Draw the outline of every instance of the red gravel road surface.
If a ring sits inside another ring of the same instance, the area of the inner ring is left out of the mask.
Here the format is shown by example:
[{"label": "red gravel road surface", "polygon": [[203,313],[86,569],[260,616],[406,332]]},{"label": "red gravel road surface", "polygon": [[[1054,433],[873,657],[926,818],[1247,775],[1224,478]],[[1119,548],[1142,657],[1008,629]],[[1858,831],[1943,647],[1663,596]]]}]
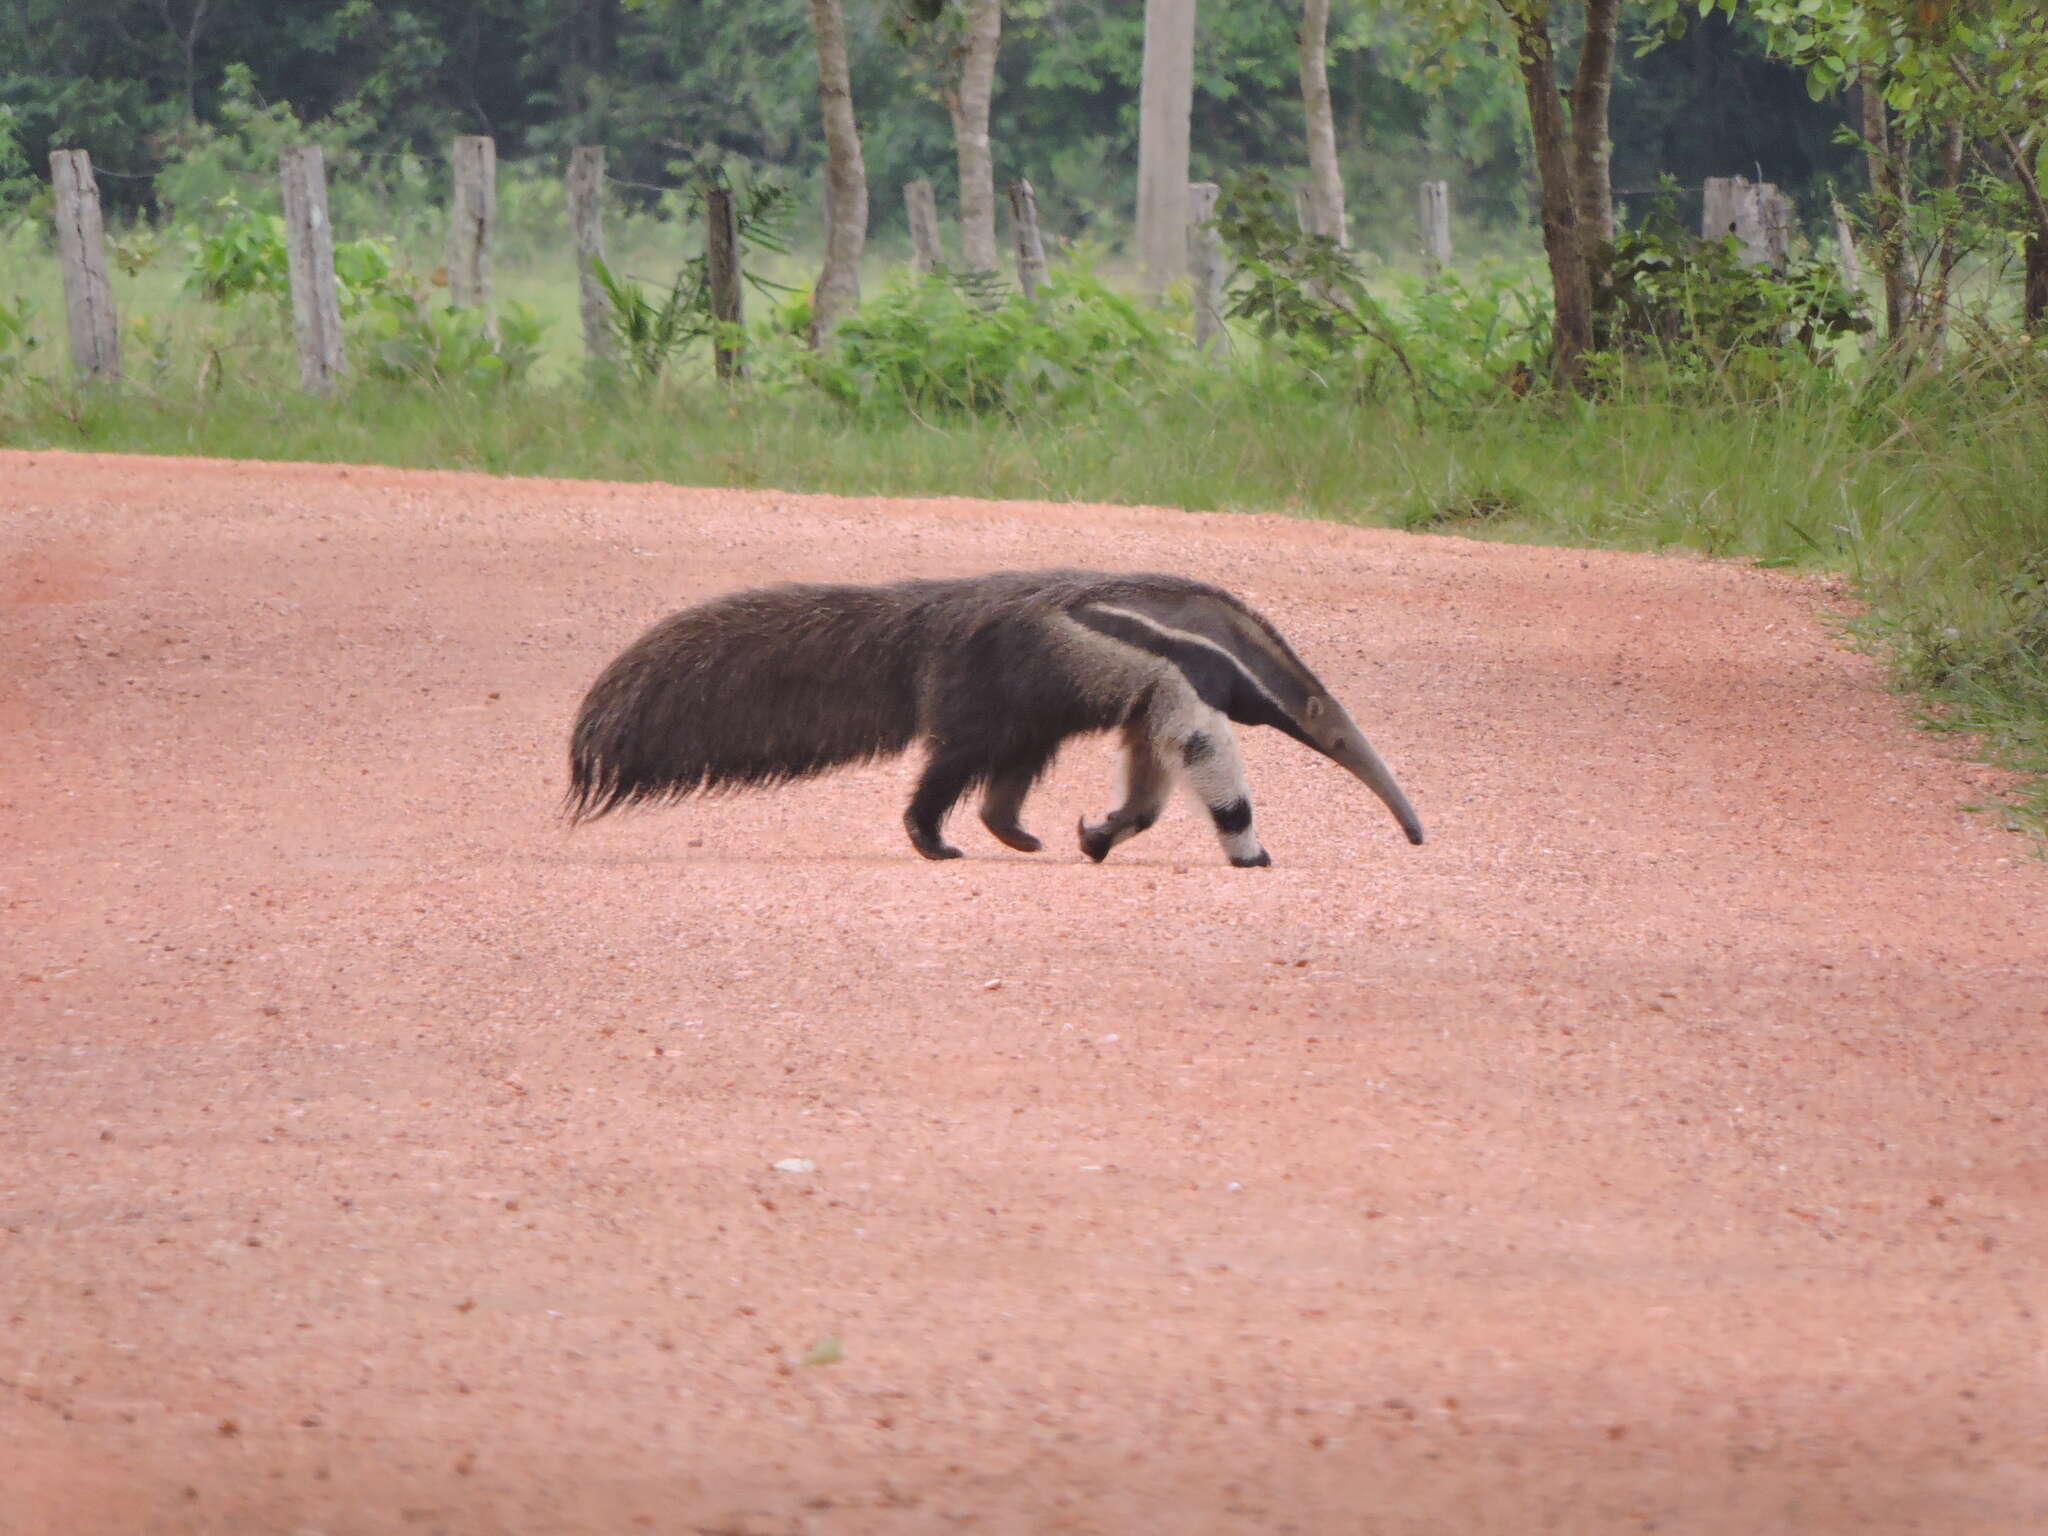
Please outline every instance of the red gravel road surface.
[{"label": "red gravel road surface", "polygon": [[[330,467],[1,453],[0,1532],[1184,1533],[2031,1532],[2047,1531],[2048,872],[1977,803],[2000,781],[1912,726],[1873,662],[1839,647],[1825,583],[1702,561],[1494,545],[1265,517],[957,500],[866,500]],[[1232,870],[1190,805],[1096,868],[1070,830],[1111,803],[1112,744],[1078,743],[1026,810],[1049,853],[1014,855],[959,817],[964,861],[917,860],[898,824],[915,761],[567,830],[558,819],[568,721],[591,678],[644,625],[690,600],[770,579],[884,579],[1058,563],[1176,570],[1232,587],[1271,615],[1379,745],[1431,830],[1415,849],[1358,783],[1271,731],[1242,733],[1271,870]]]}]

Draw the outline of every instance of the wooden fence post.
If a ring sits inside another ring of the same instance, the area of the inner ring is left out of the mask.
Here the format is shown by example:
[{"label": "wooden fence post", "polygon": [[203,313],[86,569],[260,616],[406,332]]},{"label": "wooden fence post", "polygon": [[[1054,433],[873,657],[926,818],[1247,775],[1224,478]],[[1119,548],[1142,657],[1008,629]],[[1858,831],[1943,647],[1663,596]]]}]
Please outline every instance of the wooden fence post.
[{"label": "wooden fence post", "polygon": [[1791,223],[1790,202],[1774,184],[1750,181],[1741,177],[1708,177],[1703,188],[1702,237],[1714,241],[1733,234],[1739,242],[1744,260],[1748,265],[1782,268],[1788,258]]},{"label": "wooden fence post", "polygon": [[284,151],[280,168],[295,332],[299,354],[301,386],[311,393],[326,394],[346,369],[333,258],[332,233],[328,217],[323,154],[319,146],[305,145]]},{"label": "wooden fence post", "polygon": [[51,153],[52,181],[73,372],[79,379],[118,382],[121,377],[118,328],[105,256],[100,202],[88,152],[81,150],[58,150]]},{"label": "wooden fence post", "polygon": [[929,180],[918,179],[905,183],[904,196],[912,250],[912,270],[921,277],[936,270],[943,264],[935,192]]},{"label": "wooden fence post", "polygon": [[1228,345],[1223,316],[1224,258],[1221,236],[1212,225],[1221,191],[1216,183],[1194,183],[1189,186],[1188,262],[1193,284],[1193,324],[1196,349],[1204,351],[1217,344]]},{"label": "wooden fence post", "polygon": [[1009,184],[1007,190],[1012,213],[1020,287],[1027,298],[1034,297],[1045,277],[1047,266],[1039,228],[1033,188],[1028,180],[1020,179]]},{"label": "wooden fence post", "polygon": [[1449,265],[1452,257],[1447,182],[1439,180],[1421,182],[1419,190],[1419,213],[1423,261],[1426,273],[1433,276]]},{"label": "wooden fence post", "polygon": [[712,185],[705,188],[707,224],[706,265],[714,325],[721,329],[714,337],[714,364],[717,377],[722,380],[745,378],[744,342],[723,328],[743,325],[743,283],[737,211],[731,187]]},{"label": "wooden fence post", "polygon": [[495,324],[489,313],[491,290],[491,244],[496,222],[495,141],[488,136],[458,136],[452,144],[453,187],[450,224],[445,257],[451,306],[484,309],[486,330],[495,336]]},{"label": "wooden fence post", "polygon": [[586,355],[594,361],[607,362],[615,356],[608,301],[592,265],[604,259],[602,216],[605,152],[603,146],[581,146],[572,150],[567,177],[567,195],[578,282],[580,319]]}]

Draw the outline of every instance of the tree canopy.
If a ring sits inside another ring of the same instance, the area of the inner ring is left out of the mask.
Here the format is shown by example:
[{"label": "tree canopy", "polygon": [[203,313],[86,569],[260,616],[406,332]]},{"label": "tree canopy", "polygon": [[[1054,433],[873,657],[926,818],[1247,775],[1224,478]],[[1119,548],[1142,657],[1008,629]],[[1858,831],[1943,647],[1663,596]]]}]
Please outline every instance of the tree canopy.
[{"label": "tree canopy", "polygon": [[[452,132],[493,133],[503,158],[562,157],[575,142],[604,142],[615,176],[661,185],[714,158],[814,178],[823,161],[807,0],[410,0],[394,5],[365,0],[11,0],[0,91],[34,167],[55,147],[87,147],[111,177],[104,190],[115,206],[146,207],[160,192],[146,174],[176,155],[182,138],[234,108],[231,66],[241,66],[255,103],[288,103],[302,121],[329,119],[366,154],[420,151],[437,160]],[[1348,197],[1360,210],[1360,243],[1377,244],[1369,213],[1407,199],[1423,176],[1448,178],[1467,217],[1520,222],[1531,205],[1525,120],[1512,58],[1495,35],[1476,31],[1445,49],[1410,3],[1334,0],[1327,65]],[[1701,176],[1751,170],[1800,191],[1851,173],[1853,153],[1831,141],[1845,119],[1840,104],[1811,101],[1799,63],[1770,58],[1764,27],[1749,15],[1695,20],[1666,45],[1642,53],[1624,43],[1614,91],[1615,186],[1646,190],[1662,172],[1696,185]],[[1068,232],[1124,227],[1132,197],[1143,20],[1141,0],[1011,0],[1006,9],[991,128],[998,179],[1025,174],[1039,187],[1049,223]],[[1210,178],[1253,167],[1293,170],[1301,153],[1296,7],[1212,0],[1201,8],[1193,126],[1195,175]],[[926,176],[950,193],[955,151],[943,97],[901,23],[908,0],[847,0],[851,80],[878,218],[894,218],[903,181]],[[1560,62],[1569,66],[1577,38],[1560,33]]]}]

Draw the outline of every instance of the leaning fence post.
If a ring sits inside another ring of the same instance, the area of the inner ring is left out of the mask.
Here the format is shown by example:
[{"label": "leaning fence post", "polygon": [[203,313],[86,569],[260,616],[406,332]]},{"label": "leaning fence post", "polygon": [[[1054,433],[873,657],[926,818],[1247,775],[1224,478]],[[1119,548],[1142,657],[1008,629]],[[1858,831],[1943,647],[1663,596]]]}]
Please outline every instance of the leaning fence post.
[{"label": "leaning fence post", "polygon": [[301,386],[310,392],[326,394],[346,369],[333,258],[333,241],[328,216],[323,154],[319,146],[307,145],[285,150],[280,165],[295,333],[299,355]]},{"label": "leaning fence post", "polygon": [[1188,263],[1193,285],[1193,320],[1195,345],[1202,351],[1217,343],[1228,343],[1223,321],[1224,260],[1221,237],[1213,224],[1220,193],[1217,183],[1191,183],[1189,189]]},{"label": "leaning fence post", "polygon": [[1019,285],[1027,298],[1035,296],[1046,275],[1047,265],[1039,228],[1034,192],[1029,180],[1020,179],[1009,184],[1007,189],[1012,215],[1017,255]]},{"label": "leaning fence post", "polygon": [[738,328],[743,325],[743,289],[737,211],[733,193],[729,186],[707,186],[705,197],[707,218],[706,268],[714,325],[718,328],[713,337],[714,364],[717,377],[723,381],[745,377],[744,343]]},{"label": "leaning fence post", "polygon": [[1422,181],[1419,190],[1419,215],[1424,266],[1427,273],[1433,276],[1449,265],[1452,257],[1448,200],[1448,183],[1442,180]]},{"label": "leaning fence post", "polygon": [[936,270],[943,264],[935,192],[929,180],[918,179],[907,182],[904,188],[906,212],[912,248],[912,270],[921,277]]},{"label": "leaning fence post", "polygon": [[1846,211],[1838,200],[1831,199],[1831,208],[1838,255],[1844,283],[1852,295],[1861,298],[1863,291],[1863,276],[1858,252]]},{"label": "leaning fence post", "polygon": [[491,245],[496,219],[495,144],[489,136],[456,136],[452,151],[453,190],[446,256],[450,302],[453,306],[483,308],[486,329],[495,334],[495,325],[488,311],[491,293]]},{"label": "leaning fence post", "polygon": [[52,181],[73,372],[82,380],[102,379],[118,382],[121,376],[117,320],[105,256],[100,202],[88,152],[81,150],[58,150],[51,153]]},{"label": "leaning fence post", "polygon": [[593,264],[603,260],[602,204],[606,154],[603,146],[582,146],[572,149],[567,178],[567,194],[578,283],[579,311],[586,354],[595,361],[609,361],[615,354],[609,320],[609,305]]}]

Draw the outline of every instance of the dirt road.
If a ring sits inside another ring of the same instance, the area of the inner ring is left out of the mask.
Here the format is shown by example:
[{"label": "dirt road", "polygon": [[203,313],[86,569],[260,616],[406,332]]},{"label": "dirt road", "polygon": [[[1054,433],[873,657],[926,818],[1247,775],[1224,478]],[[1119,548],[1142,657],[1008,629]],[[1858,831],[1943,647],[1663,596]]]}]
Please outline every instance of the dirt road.
[{"label": "dirt road", "polygon": [[[956,501],[886,502],[327,468],[0,453],[0,1532],[1186,1533],[2037,1532],[2048,1528],[2048,872],[1969,804],[1993,779],[1910,726],[1872,663],[1831,643],[1820,584],[1699,562],[1509,547],[1261,518]],[[1053,851],[1014,855],[962,820],[965,861],[916,860],[897,822],[913,763],[565,831],[556,819],[568,717],[598,667],[657,615],[710,592],[776,578],[878,579],[1049,563],[1174,569],[1232,586],[1270,613],[1376,740],[1431,830],[1413,849],[1360,785],[1269,731],[1244,736],[1270,870],[1231,870],[1190,806],[1094,868],[1069,830],[1110,803],[1109,744],[1072,750],[1025,815]]]}]

